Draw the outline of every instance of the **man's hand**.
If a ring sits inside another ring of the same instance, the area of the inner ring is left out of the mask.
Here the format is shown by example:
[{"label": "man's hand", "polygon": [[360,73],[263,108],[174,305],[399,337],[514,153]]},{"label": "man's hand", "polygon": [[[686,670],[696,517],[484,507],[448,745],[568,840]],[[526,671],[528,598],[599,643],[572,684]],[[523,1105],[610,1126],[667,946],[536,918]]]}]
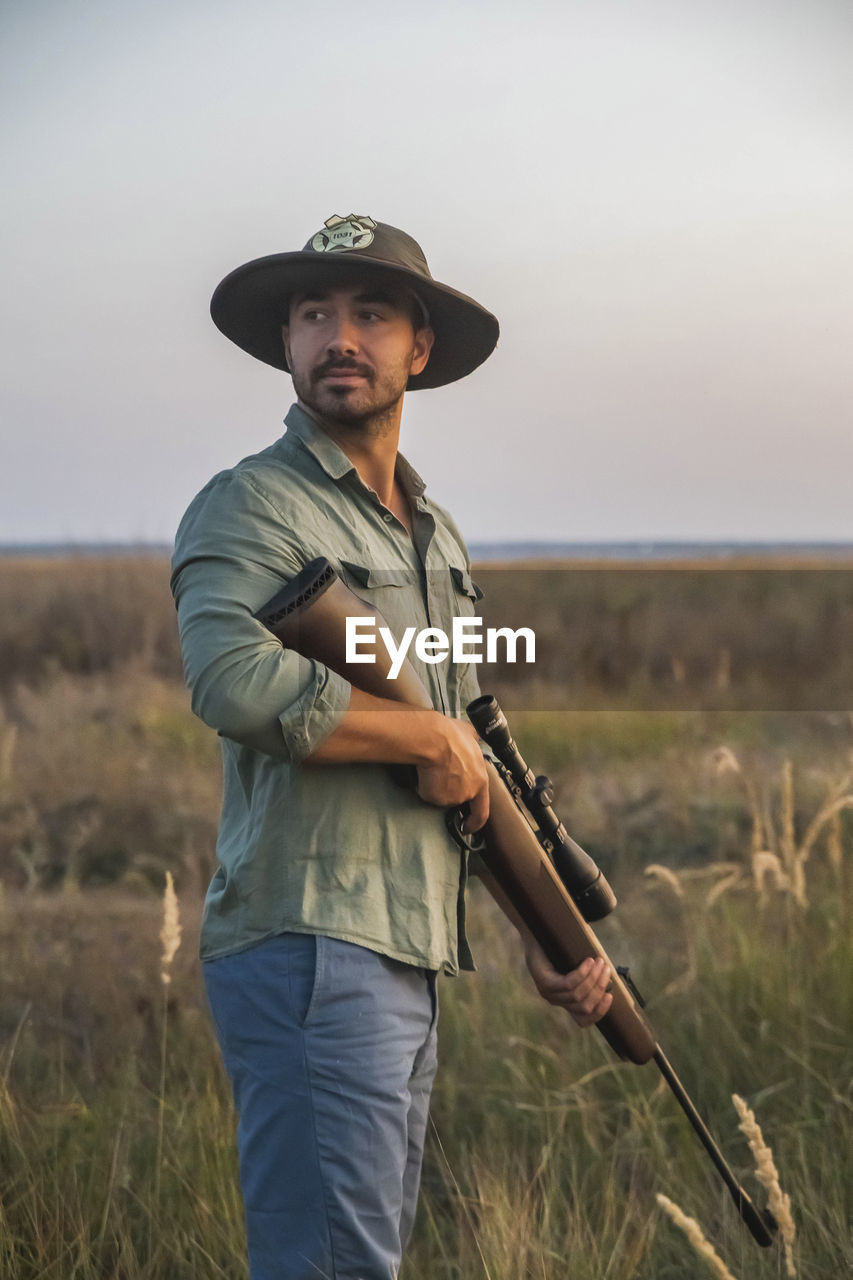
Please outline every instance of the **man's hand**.
[{"label": "man's hand", "polygon": [[458,807],[468,802],[470,810],[463,825],[466,833],[478,831],[487,820],[489,811],[488,775],[478,736],[471,724],[445,716],[436,711],[380,698],[353,687],[348,708],[334,730],[306,759],[307,764],[329,764],[353,761],[412,764],[417,767],[418,793],[423,800],[440,807]]},{"label": "man's hand", "polygon": [[418,793],[423,800],[440,807],[451,807],[469,803],[469,812],[463,824],[463,830],[467,833],[477,832],[485,823],[489,814],[488,778],[485,761],[479,746],[478,735],[471,724],[445,717],[438,717],[433,723],[436,729],[428,763],[418,763]]},{"label": "man's hand", "polygon": [[536,941],[528,934],[525,939],[525,960],[539,993],[550,1003],[565,1008],[579,1027],[587,1027],[595,1024],[608,1012],[613,998],[607,991],[611,978],[610,967],[606,960],[588,958],[576,969],[564,975],[555,970]]}]

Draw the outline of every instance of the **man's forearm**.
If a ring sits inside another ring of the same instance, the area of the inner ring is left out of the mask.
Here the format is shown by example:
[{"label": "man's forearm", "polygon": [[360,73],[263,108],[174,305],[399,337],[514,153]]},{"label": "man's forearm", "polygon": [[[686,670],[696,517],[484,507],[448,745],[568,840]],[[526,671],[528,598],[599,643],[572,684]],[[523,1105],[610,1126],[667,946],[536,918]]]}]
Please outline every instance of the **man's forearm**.
[{"label": "man's forearm", "polygon": [[306,758],[305,764],[368,762],[395,764],[427,765],[435,760],[443,737],[442,726],[443,717],[437,712],[374,696],[353,687],[348,708],[328,737]]}]

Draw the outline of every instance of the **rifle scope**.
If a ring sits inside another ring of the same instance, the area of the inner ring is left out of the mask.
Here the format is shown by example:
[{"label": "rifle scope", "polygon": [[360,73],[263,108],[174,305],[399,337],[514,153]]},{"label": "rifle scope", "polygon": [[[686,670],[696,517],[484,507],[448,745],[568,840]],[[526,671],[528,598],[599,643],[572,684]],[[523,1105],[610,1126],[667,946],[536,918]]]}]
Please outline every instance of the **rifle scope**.
[{"label": "rifle scope", "polygon": [[512,737],[506,718],[493,695],[483,695],[470,703],[466,709],[472,724],[511,777],[513,785],[537,826],[537,836],[566,888],[586,921],[593,922],[606,917],[616,907],[616,898],[608,882],[591,857],[570,836],[552,807],[553,791],[551,781],[543,775],[536,777],[525,762]]}]

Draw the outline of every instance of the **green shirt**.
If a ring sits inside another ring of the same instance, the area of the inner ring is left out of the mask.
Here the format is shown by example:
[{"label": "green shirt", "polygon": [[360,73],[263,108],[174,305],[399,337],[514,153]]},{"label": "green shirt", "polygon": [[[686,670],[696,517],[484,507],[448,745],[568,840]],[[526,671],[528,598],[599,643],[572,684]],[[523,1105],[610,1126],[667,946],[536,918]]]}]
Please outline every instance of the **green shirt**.
[{"label": "green shirt", "polygon": [[[186,674],[195,712],[222,735],[224,793],[217,851],[219,864],[206,898],[200,951],[205,960],[242,950],[283,931],[322,933],[357,943],[401,961],[449,972],[472,966],[464,931],[465,859],[445,828],[445,814],[394,783],[385,765],[361,763],[303,767],[303,760],[331,733],[349,705],[350,684],[327,667],[283,648],[252,616],[314,557],[325,556],[355,593],[377,608],[398,640],[406,627],[451,629],[453,616],[472,616],[477,595],[464,542],[449,515],[425,496],[424,483],[399,454],[396,474],[412,508],[412,536],[362,481],[350,460],[308,414],[295,405],[286,417],[287,433],[271,447],[212,478],[187,510],[176,537],[172,577]],[[438,710],[458,718],[478,691],[474,664],[420,663],[411,647],[408,654]]]}]

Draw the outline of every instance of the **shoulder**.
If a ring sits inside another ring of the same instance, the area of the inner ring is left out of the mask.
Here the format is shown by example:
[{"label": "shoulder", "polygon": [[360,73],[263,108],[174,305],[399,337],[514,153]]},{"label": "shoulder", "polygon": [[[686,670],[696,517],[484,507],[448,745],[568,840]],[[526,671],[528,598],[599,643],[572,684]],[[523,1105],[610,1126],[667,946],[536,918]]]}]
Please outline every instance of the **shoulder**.
[{"label": "shoulder", "polygon": [[177,545],[193,530],[207,524],[218,525],[222,521],[239,521],[243,519],[286,519],[288,510],[297,504],[312,482],[305,468],[298,443],[285,436],[265,450],[245,457],[232,467],[215,474],[191,501],[181,521],[176,538]]},{"label": "shoulder", "polygon": [[284,439],[260,453],[248,456],[233,466],[214,475],[189,504],[177,530],[172,566],[174,575],[191,561],[227,558],[244,563],[298,565],[298,532],[311,483],[299,468],[299,449]]},{"label": "shoulder", "polygon": [[309,458],[298,439],[288,432],[266,449],[243,459],[225,475],[229,475],[238,487],[243,486],[274,507],[281,509],[316,486],[318,478]]}]

